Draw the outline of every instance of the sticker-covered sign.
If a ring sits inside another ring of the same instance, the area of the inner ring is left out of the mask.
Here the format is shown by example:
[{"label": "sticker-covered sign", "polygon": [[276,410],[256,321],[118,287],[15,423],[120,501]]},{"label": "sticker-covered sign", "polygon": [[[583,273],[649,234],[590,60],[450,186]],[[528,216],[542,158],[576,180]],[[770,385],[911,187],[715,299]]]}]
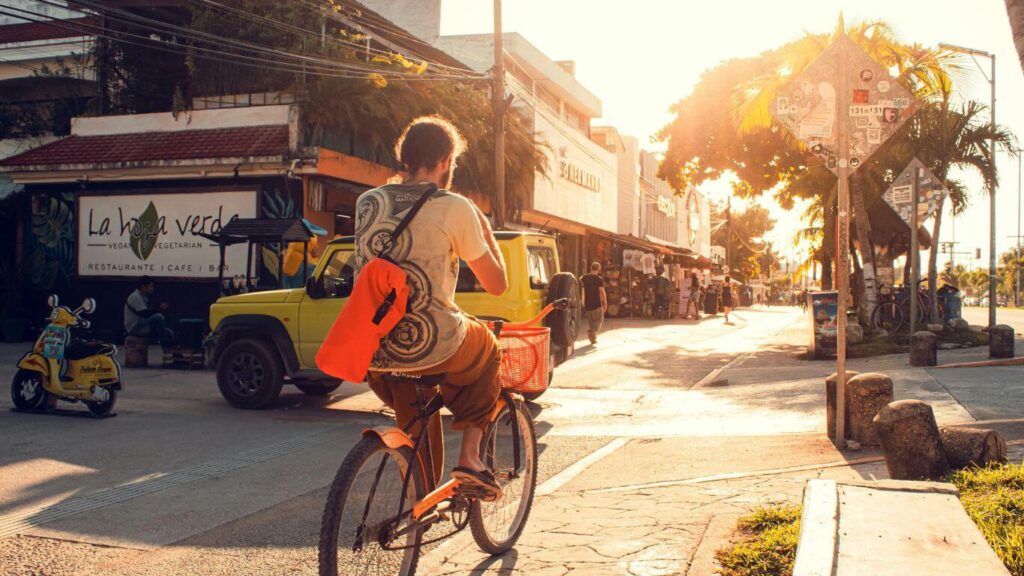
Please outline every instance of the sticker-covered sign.
[{"label": "sticker-covered sign", "polygon": [[931,173],[919,159],[915,158],[893,182],[883,195],[884,201],[909,225],[911,221],[911,211],[914,170],[918,170],[918,222],[920,223],[934,215],[940,199],[947,195],[948,191],[943,182]]},{"label": "sticker-covered sign", "polygon": [[[841,35],[818,58],[780,90],[771,107],[772,115],[799,139],[833,171],[847,167],[856,171],[916,110],[916,100],[909,91],[890,77],[888,73],[848,37]],[[843,146],[837,141],[841,121],[847,137]],[[838,81],[844,70],[848,77],[843,84]],[[844,83],[848,93],[837,92]]]}]

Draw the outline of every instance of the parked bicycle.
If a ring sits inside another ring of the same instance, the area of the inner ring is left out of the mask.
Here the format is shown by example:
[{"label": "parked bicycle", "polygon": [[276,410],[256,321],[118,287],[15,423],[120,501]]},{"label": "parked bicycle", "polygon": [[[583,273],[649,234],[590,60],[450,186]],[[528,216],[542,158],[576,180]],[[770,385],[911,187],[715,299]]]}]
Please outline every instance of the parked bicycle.
[{"label": "parked bicycle", "polygon": [[[535,328],[551,310],[566,308],[569,300],[563,299],[548,305],[537,318],[525,323],[491,323],[503,352],[502,373],[503,389],[482,441],[481,456],[500,484],[504,496],[493,502],[484,501],[485,495],[453,478],[436,486],[430,445],[443,439],[431,437],[429,421],[444,405],[437,387],[444,381],[445,375],[415,377],[393,373],[386,377],[394,383],[417,387],[417,418],[402,430],[388,425],[365,430],[362,438],[345,458],[330,488],[322,519],[319,547],[319,574],[325,576],[377,574],[414,575],[422,547],[449,538],[469,526],[478,548],[495,556],[511,549],[523,531],[533,503],[537,472],[536,437],[532,418],[521,395],[508,389],[519,385],[526,373],[546,379],[547,350],[522,350],[521,343],[509,345],[525,332],[547,330]],[[426,538],[429,530],[448,523],[445,533]],[[418,423],[421,431],[414,439],[409,433]]]},{"label": "parked bicycle", "polygon": [[[903,286],[887,286],[883,284],[879,286],[879,301],[872,315],[872,326],[877,329],[883,329],[891,333],[899,331],[908,323],[911,316],[911,299],[909,287]],[[928,279],[920,279],[918,283],[918,288],[915,292],[918,300],[916,324],[921,325],[927,322],[930,315],[931,300],[927,290],[920,285]],[[937,303],[939,318],[944,317],[945,312],[943,303],[940,299]]]}]

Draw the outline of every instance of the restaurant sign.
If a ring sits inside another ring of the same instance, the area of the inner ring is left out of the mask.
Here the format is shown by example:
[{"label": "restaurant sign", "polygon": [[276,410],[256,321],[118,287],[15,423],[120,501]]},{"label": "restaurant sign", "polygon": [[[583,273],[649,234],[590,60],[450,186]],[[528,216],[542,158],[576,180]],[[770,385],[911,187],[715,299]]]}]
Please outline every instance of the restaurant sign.
[{"label": "restaurant sign", "polygon": [[[132,194],[95,196],[87,195],[78,197],[78,273],[82,276],[148,276],[187,278],[218,278],[219,251],[216,245],[197,233],[215,233],[234,217],[255,218],[257,209],[257,194],[255,190],[175,194]],[[246,264],[246,250],[244,244],[227,247],[225,276],[243,272]]]}]

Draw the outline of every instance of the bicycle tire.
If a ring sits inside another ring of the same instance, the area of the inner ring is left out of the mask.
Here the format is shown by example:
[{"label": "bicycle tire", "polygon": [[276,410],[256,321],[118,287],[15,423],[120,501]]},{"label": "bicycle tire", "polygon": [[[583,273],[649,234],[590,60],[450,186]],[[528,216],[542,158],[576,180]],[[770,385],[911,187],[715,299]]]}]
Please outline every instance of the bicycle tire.
[{"label": "bicycle tire", "polygon": [[[373,500],[378,500],[376,492],[385,476],[375,477],[382,458],[391,458],[400,470],[413,470],[405,506],[407,510],[425,494],[422,474],[409,447],[390,449],[374,434],[361,439],[349,453],[341,465],[330,488],[322,517],[318,554],[320,576],[339,576],[339,540],[342,536],[342,527],[347,530],[360,525],[360,520],[368,509],[366,494],[359,494],[362,489],[360,472],[368,473],[371,483],[376,485]],[[390,569],[381,558],[361,558],[355,561],[373,572],[358,572],[349,565],[342,565],[345,576],[357,576],[361,574],[397,574],[407,576],[415,575],[422,541],[422,529],[407,534],[404,542],[396,541],[395,546],[405,546],[404,551],[384,549],[377,540],[365,542],[360,550],[352,552],[353,560],[362,553],[379,555],[402,552],[397,572]],[[395,514],[398,510],[398,498],[401,493],[401,476],[384,468],[390,485],[395,485],[394,480],[398,482],[394,495],[383,494],[379,499],[384,505],[385,514]],[[354,515],[345,516],[346,504]]]},{"label": "bicycle tire", "polygon": [[[481,456],[498,478],[504,493],[502,499],[488,503],[474,501],[470,511],[470,528],[475,541],[481,550],[492,555],[504,554],[514,546],[524,529],[530,513],[536,488],[537,464],[536,436],[532,417],[519,401],[514,401],[512,405],[506,405],[486,430],[481,445]],[[512,451],[511,434],[504,435],[508,442],[501,442],[502,428],[506,426],[511,430],[511,419],[509,415],[514,413],[518,419],[521,442],[521,453],[527,467],[522,474],[521,489],[516,490],[516,479],[505,481],[512,464]],[[503,521],[509,508],[514,505],[514,514],[508,522]]]},{"label": "bicycle tire", "polygon": [[891,333],[898,332],[902,327],[905,322],[905,317],[902,309],[895,301],[889,301],[878,304],[872,314],[872,326],[876,329],[885,329]]}]

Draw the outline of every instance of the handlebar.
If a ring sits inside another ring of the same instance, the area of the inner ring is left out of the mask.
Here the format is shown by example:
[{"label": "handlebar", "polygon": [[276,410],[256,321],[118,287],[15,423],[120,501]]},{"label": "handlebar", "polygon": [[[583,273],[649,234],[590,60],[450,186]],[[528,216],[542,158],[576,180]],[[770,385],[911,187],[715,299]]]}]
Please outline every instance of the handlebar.
[{"label": "handlebar", "polygon": [[496,335],[500,334],[501,330],[506,329],[519,330],[526,329],[539,324],[554,310],[566,310],[569,306],[569,298],[561,298],[550,303],[535,317],[525,322],[516,323],[508,322],[494,322],[490,323],[495,330]]}]

